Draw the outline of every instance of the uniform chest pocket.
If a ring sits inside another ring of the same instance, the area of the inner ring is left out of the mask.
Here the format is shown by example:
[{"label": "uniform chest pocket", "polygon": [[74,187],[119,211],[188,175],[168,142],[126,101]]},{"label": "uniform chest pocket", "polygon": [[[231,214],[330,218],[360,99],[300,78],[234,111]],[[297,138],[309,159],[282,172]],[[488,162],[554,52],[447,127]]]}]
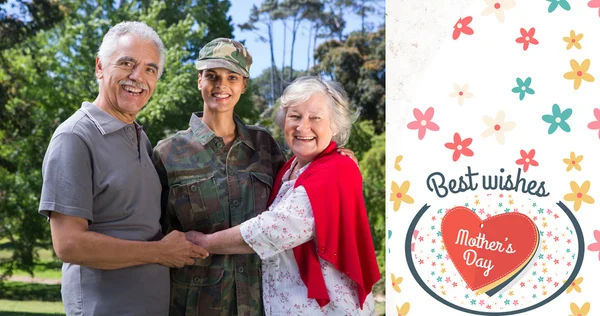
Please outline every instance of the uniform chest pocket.
[{"label": "uniform chest pocket", "polygon": [[176,215],[184,230],[195,230],[202,231],[206,233],[210,233],[210,227],[225,220],[224,212],[220,204],[217,188],[212,175],[204,179],[194,182],[183,184],[179,184],[171,186],[171,193],[170,200]]},{"label": "uniform chest pocket", "polygon": [[251,174],[251,179],[253,191],[254,203],[254,210],[256,215],[260,214],[266,210],[267,204],[272,190],[273,182],[273,177],[265,173],[253,172]]}]

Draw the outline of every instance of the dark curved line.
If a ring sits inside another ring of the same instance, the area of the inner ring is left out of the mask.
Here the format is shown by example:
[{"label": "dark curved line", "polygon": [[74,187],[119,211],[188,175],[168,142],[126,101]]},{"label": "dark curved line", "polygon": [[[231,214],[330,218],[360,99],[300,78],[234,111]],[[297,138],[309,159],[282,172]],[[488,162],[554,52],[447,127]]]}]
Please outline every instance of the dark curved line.
[{"label": "dark curved line", "polygon": [[451,303],[438,295],[429,288],[418,274],[414,265],[411,253],[411,247],[412,235],[416,227],[417,223],[422,216],[430,207],[430,205],[425,204],[416,215],[410,225],[408,230],[405,242],[405,254],[410,271],[417,282],[428,294],[443,304],[459,311],[477,315],[513,315],[530,311],[540,307],[550,302],[556,298],[567,289],[577,276],[582,265],[585,252],[585,244],[583,234],[580,226],[576,218],[566,205],[565,206],[560,200],[557,204],[567,215],[573,224],[577,237],[580,242],[578,247],[579,255],[572,274],[564,285],[552,295],[544,300],[532,306],[518,310],[506,312],[486,312],[471,310],[465,308]]}]

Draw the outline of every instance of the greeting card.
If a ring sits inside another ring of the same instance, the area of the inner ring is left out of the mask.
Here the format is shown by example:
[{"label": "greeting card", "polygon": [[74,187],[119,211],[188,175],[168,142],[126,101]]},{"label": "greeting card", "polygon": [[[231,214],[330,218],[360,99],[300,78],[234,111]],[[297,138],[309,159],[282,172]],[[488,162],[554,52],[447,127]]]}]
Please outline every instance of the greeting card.
[{"label": "greeting card", "polygon": [[597,270],[600,266],[600,214],[597,209],[600,194],[600,2],[564,0],[533,1],[517,0],[410,1],[400,5],[387,4],[389,29],[402,29],[401,36],[388,38],[387,122],[387,228],[386,293],[388,313],[403,315],[508,315],[519,314],[542,315],[600,315],[600,306],[591,299],[600,288]]}]

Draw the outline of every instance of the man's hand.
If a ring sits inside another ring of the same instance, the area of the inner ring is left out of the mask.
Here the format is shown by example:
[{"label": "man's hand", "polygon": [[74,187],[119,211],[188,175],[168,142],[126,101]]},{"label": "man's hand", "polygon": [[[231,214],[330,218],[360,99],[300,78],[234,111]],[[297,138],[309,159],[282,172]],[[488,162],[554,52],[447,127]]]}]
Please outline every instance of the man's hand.
[{"label": "man's hand", "polygon": [[181,268],[185,265],[190,265],[194,264],[194,258],[206,258],[209,254],[205,249],[186,240],[186,234],[179,231],[172,231],[159,242],[162,251],[158,263],[165,266],[177,268]]}]

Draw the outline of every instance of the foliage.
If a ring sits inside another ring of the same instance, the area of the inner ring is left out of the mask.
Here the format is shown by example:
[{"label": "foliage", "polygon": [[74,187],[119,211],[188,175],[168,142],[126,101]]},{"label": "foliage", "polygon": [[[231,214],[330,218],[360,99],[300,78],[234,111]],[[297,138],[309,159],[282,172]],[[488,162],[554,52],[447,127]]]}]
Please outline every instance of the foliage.
[{"label": "foliage", "polygon": [[317,47],[315,54],[318,63],[311,71],[331,78],[343,84],[350,98],[352,106],[361,111],[361,118],[373,121],[376,133],[381,133],[385,131],[385,28],[381,28],[375,32],[363,34],[359,32],[352,33],[343,43],[337,40],[330,40]]},{"label": "foliage", "polygon": [[42,284],[18,282],[4,282],[0,284],[0,298],[12,300],[30,300],[54,302],[61,301],[60,284]]},{"label": "foliage", "polygon": [[[9,276],[14,268],[32,273],[37,256],[36,246],[50,247],[49,228],[44,218],[36,213],[41,189],[41,167],[44,154],[52,133],[58,125],[79,108],[82,101],[93,101],[97,94],[97,86],[94,75],[95,56],[103,35],[113,25],[124,20],[141,20],[154,28],[161,37],[167,48],[166,69],[156,88],[155,95],[138,117],[153,143],[175,130],[186,128],[190,113],[202,109],[202,100],[197,88],[197,73],[189,57],[197,54],[194,40],[210,34],[207,30],[220,28],[228,22],[217,23],[214,27],[193,19],[193,11],[170,24],[159,16],[164,15],[169,1],[153,1],[147,7],[135,1],[102,2],[98,5],[84,1],[64,2],[62,7],[66,15],[65,19],[54,28],[38,32],[35,36],[0,51],[0,87],[8,87],[0,98],[0,112],[3,118],[0,122],[0,239],[6,238],[15,246],[11,258],[0,259],[0,271]],[[249,94],[244,105],[241,101],[236,110],[244,115],[246,120],[256,120],[259,114],[254,108]],[[218,1],[228,8],[229,1]]]},{"label": "foliage", "polygon": [[[187,128],[190,113],[202,110],[203,101],[197,87],[197,72],[192,64],[200,47],[215,37],[233,37],[233,26],[227,13],[231,5],[229,0],[197,0],[153,1],[147,0],[95,1],[78,0],[62,1],[58,7],[54,1],[15,1],[27,8],[48,8],[29,15],[32,19],[21,17],[20,29],[11,40],[2,33],[0,40],[0,240],[7,239],[14,248],[9,257],[0,256],[0,274],[10,275],[15,270],[33,273],[40,259],[37,248],[50,248],[49,224],[37,212],[42,181],[41,166],[46,148],[56,127],[78,109],[82,101],[93,101],[98,93],[94,74],[95,56],[103,36],[112,25],[124,20],[140,20],[155,28],[167,47],[166,68],[153,96],[138,117],[153,144],[177,130]],[[355,123],[349,147],[353,149],[360,162],[364,181],[364,192],[373,232],[374,243],[381,259],[384,253],[383,196],[384,136],[380,135],[384,130],[385,74],[384,30],[344,35],[344,10],[354,10],[351,4],[369,5],[366,1],[324,0],[322,10],[307,10],[297,1],[266,0],[249,14],[247,29],[260,33],[264,40],[273,41],[271,32],[276,23],[289,19],[291,27],[309,26],[312,30],[315,66],[307,72],[285,66],[281,70],[275,67],[271,51],[272,67],[265,69],[261,75],[251,80],[249,87],[236,106],[236,113],[248,123],[257,123],[268,128],[280,144],[284,144],[282,132],[273,124],[279,96],[287,84],[299,75],[314,73],[340,81],[345,86],[353,107],[361,110],[361,120]],[[314,49],[317,37],[330,39]],[[276,15],[276,10],[287,10],[284,15]],[[0,24],[5,17],[0,9]],[[334,5],[338,2],[345,6],[339,8]],[[275,4],[286,2],[280,8]]]}]

